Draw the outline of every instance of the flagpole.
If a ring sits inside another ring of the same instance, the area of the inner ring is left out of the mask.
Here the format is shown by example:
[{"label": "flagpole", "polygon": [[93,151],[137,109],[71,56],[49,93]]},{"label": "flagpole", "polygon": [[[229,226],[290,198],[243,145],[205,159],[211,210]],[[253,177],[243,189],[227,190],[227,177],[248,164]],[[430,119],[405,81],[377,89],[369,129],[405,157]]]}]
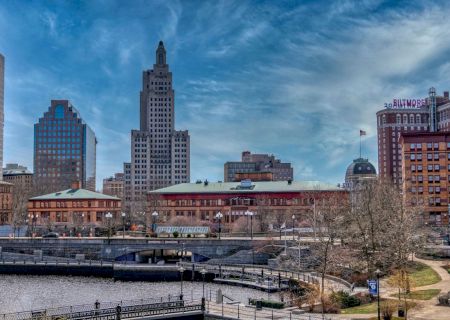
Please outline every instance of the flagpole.
[{"label": "flagpole", "polygon": [[360,153],[359,151],[360,157],[361,159],[361,146],[362,142],[361,135],[361,131],[360,133],[360,137],[359,135],[360,139],[360,144],[359,149]]}]

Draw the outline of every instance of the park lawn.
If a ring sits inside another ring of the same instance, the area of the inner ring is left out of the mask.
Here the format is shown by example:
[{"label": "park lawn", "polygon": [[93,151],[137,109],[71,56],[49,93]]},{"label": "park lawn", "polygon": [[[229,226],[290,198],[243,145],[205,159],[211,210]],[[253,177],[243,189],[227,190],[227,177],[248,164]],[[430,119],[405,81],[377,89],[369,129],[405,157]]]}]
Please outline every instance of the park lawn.
[{"label": "park lawn", "polygon": [[[377,313],[377,303],[376,301],[374,302],[350,308],[342,309],[341,310],[341,314],[368,314]],[[413,309],[416,305],[416,303],[412,302],[408,302],[408,309]],[[397,300],[390,299],[390,300],[395,301]],[[384,300],[383,298],[382,301]]]},{"label": "park lawn", "polygon": [[[436,296],[440,293],[441,289],[429,289],[425,290],[419,290],[413,291],[406,295],[407,300],[408,299],[419,300],[429,300]],[[396,298],[398,298],[398,294],[392,294],[389,296]],[[400,294],[401,298],[404,298],[404,294]]]},{"label": "park lawn", "polygon": [[419,287],[428,285],[435,284],[441,281],[440,276],[430,267],[424,264],[417,262],[416,261],[413,265],[408,268],[408,272],[413,283],[414,283],[415,287]]}]

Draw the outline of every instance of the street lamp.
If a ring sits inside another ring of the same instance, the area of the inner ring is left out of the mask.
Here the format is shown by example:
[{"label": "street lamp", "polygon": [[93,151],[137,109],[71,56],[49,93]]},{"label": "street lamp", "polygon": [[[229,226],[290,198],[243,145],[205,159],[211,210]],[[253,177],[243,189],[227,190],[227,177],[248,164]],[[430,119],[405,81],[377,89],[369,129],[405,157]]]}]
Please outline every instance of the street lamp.
[{"label": "street lamp", "polygon": [[217,220],[218,218],[219,226],[218,230],[219,232],[219,241],[221,238],[221,220],[223,216],[223,215],[220,211],[216,214],[215,218],[216,217]]},{"label": "street lamp", "polygon": [[156,230],[156,222],[158,218],[159,214],[157,211],[154,211],[152,214],[152,232],[155,232]]},{"label": "street lamp", "polygon": [[378,320],[381,320],[380,311],[380,280],[379,282],[381,272],[378,268],[375,272],[375,274],[377,278],[377,306]]},{"label": "street lamp", "polygon": [[295,239],[294,232],[295,222],[295,218],[296,218],[294,214],[292,216],[292,236],[294,241]]},{"label": "street lamp", "polygon": [[202,268],[200,272],[202,276],[203,283],[203,287],[202,290],[203,294],[202,296],[204,300],[205,296],[205,277],[207,272],[205,268]]},{"label": "street lamp", "polygon": [[253,217],[254,213],[248,210],[245,213],[246,216],[250,216],[250,231],[251,239],[253,239],[253,226],[252,228],[253,221]]},{"label": "street lamp", "polygon": [[124,212],[121,213],[122,218],[123,228],[123,240],[125,237],[125,219],[126,213]]},{"label": "street lamp", "polygon": [[105,216],[107,220],[108,232],[108,244],[110,244],[111,230],[110,222],[112,217],[114,216],[110,213],[112,212],[108,212]]},{"label": "street lamp", "polygon": [[183,274],[185,270],[183,267],[184,266],[180,266],[178,270],[179,270],[180,274],[180,283],[181,287],[179,288],[181,288],[180,295],[180,300],[183,300]]}]

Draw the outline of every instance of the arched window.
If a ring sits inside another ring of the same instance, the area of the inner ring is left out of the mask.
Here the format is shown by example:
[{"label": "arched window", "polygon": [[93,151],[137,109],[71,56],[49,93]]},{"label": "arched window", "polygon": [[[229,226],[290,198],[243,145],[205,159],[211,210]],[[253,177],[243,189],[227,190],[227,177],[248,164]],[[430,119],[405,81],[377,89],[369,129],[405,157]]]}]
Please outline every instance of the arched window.
[{"label": "arched window", "polygon": [[403,116],[403,122],[405,125],[408,121],[408,118],[406,114],[404,115]]},{"label": "arched window", "polygon": [[414,116],[412,113],[410,116],[410,122],[412,125],[415,121],[414,120]]},{"label": "arched window", "polygon": [[416,123],[421,123],[421,118],[420,114],[417,114],[416,117]]},{"label": "arched window", "polygon": [[382,118],[382,124],[386,124],[386,115],[383,115]]},{"label": "arched window", "polygon": [[399,124],[401,123],[401,118],[400,114],[397,114],[396,117],[396,123]]}]

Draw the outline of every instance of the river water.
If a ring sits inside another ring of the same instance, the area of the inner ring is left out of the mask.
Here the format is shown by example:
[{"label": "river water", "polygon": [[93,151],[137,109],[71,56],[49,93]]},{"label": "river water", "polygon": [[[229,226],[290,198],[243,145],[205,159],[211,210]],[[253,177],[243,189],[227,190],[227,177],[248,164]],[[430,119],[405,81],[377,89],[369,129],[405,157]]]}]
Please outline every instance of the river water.
[{"label": "river water", "polygon": [[[180,294],[180,282],[128,282],[114,281],[110,279],[87,277],[56,276],[0,275],[0,314],[62,306],[86,304],[94,304],[97,299],[105,302],[159,297]],[[217,290],[221,288],[223,294],[237,301],[247,303],[249,298],[268,298],[268,294],[259,290],[209,283],[205,283],[206,295],[214,297]],[[202,282],[183,281],[183,290],[185,299],[200,299],[202,295]],[[279,293],[270,294],[270,299],[279,300]]]}]

